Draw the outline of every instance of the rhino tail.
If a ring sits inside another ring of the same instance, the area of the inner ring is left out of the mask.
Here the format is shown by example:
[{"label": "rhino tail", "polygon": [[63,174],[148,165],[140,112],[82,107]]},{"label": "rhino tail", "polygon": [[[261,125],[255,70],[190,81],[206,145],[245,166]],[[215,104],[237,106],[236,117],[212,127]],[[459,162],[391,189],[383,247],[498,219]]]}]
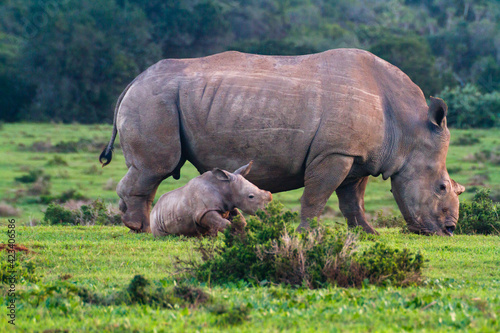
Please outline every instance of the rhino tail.
[{"label": "rhino tail", "polygon": [[106,147],[101,153],[99,157],[99,161],[103,167],[107,165],[111,162],[114,148],[114,142],[116,138],[117,134],[117,127],[116,123],[117,119],[117,114],[121,103],[125,95],[129,89],[136,80],[136,78],[126,87],[119,97],[114,110],[113,129],[111,139]]}]

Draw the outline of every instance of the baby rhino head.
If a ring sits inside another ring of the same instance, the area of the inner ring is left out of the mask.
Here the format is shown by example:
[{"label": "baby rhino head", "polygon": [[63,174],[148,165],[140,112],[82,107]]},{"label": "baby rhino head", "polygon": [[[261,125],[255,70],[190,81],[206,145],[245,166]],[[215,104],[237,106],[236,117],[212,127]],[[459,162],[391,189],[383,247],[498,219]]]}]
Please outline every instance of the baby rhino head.
[{"label": "baby rhino head", "polygon": [[215,168],[210,172],[220,181],[227,182],[224,191],[223,195],[230,204],[248,214],[253,215],[257,212],[258,209],[263,209],[272,200],[272,196],[270,192],[262,190],[244,178],[249,172],[253,162],[251,161],[250,163],[237,169],[235,172],[231,173],[227,171]]}]

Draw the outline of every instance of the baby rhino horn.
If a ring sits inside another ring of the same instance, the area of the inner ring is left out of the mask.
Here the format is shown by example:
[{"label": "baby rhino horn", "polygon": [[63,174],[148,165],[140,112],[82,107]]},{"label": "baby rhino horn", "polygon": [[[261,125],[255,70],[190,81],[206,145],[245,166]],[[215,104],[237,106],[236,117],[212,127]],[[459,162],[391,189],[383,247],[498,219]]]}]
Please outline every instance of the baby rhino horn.
[{"label": "baby rhino horn", "polygon": [[451,178],[451,182],[453,187],[454,192],[458,195],[462,194],[465,190],[465,187],[461,185],[452,179]]}]

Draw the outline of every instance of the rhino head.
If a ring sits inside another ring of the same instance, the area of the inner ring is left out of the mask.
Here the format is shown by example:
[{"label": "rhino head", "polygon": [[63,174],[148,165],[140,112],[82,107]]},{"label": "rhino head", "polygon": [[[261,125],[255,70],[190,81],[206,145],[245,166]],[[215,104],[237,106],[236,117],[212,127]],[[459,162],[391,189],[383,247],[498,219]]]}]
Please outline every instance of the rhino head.
[{"label": "rhino head", "polygon": [[434,234],[444,236],[451,236],[456,226],[459,214],[459,195],[465,191],[464,187],[450,178],[446,168],[446,159],[450,138],[450,134],[446,123],[447,105],[440,99],[431,97],[431,104],[428,110],[428,118],[421,124],[415,124],[413,130],[417,131],[418,140],[410,143],[406,142],[407,146],[412,147],[407,154],[407,158],[398,172],[391,177],[392,192],[411,232],[430,235]]},{"label": "rhino head", "polygon": [[264,209],[267,204],[272,201],[272,195],[269,191],[262,190],[244,178],[250,171],[253,161],[248,164],[241,167],[232,173],[216,168],[211,171],[214,176],[220,181],[227,182],[227,189],[224,194],[228,201],[235,207],[240,209],[247,214],[254,215],[260,209]]}]

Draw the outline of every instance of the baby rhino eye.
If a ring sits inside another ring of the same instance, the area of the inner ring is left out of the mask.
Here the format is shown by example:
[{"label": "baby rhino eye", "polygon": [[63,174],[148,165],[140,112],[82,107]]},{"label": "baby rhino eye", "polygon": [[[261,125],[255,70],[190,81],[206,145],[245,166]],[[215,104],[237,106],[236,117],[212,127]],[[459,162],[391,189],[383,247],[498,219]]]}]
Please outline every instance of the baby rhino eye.
[{"label": "baby rhino eye", "polygon": [[439,187],[440,191],[444,191],[442,192],[446,191],[446,186],[443,182]]},{"label": "baby rhino eye", "polygon": [[249,196],[250,199],[253,199],[254,197],[253,193],[252,195],[251,193]]}]

